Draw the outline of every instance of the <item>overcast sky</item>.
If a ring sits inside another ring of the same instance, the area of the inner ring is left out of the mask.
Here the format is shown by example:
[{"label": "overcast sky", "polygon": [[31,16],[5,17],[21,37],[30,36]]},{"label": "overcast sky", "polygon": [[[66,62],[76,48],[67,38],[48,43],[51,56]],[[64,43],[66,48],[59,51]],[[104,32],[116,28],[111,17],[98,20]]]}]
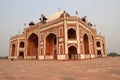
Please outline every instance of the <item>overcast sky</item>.
[{"label": "overcast sky", "polygon": [[8,56],[9,50],[9,41],[10,35],[16,35],[18,32],[19,30],[22,34],[24,27],[24,23],[28,23],[26,24],[28,25],[30,21],[34,21],[35,23],[39,22],[40,15],[43,14],[47,17],[51,14],[57,11],[60,6],[61,10],[62,11],[66,10],[70,15],[75,15],[75,12],[78,11],[79,17],[87,16],[89,22],[96,25],[97,30],[98,34],[100,32],[103,34],[101,35],[105,35],[106,41],[107,52],[115,52],[120,53],[120,0],[0,0],[0,56]]}]

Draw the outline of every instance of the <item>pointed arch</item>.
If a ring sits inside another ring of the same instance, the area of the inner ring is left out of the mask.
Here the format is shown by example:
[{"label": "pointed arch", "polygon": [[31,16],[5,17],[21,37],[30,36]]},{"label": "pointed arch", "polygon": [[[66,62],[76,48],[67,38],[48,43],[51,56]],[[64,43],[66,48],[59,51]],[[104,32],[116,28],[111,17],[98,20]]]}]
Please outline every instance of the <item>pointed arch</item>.
[{"label": "pointed arch", "polygon": [[46,55],[53,55],[53,58],[56,59],[57,59],[57,36],[55,34],[51,33],[46,37]]},{"label": "pointed arch", "polygon": [[77,48],[74,46],[70,46],[68,49],[68,58],[71,59],[75,59],[73,60],[78,59],[77,54]]},{"label": "pointed arch", "polygon": [[20,42],[20,48],[24,48],[24,42]]},{"label": "pointed arch", "polygon": [[89,41],[87,33],[86,35],[85,33],[83,37],[84,45],[84,54],[89,54]]},{"label": "pointed arch", "polygon": [[101,50],[98,50],[97,53],[97,57],[102,57],[102,55]]},{"label": "pointed arch", "polygon": [[103,50],[104,56],[106,54],[105,50],[105,46],[103,42]]},{"label": "pointed arch", "polygon": [[68,33],[68,39],[76,39],[76,30],[75,30],[72,28],[70,28],[67,33]]},{"label": "pointed arch", "polygon": [[97,47],[101,47],[101,45],[99,41],[97,41],[96,44]]},{"label": "pointed arch", "polygon": [[24,59],[24,52],[20,52],[19,54],[19,58],[22,59]]},{"label": "pointed arch", "polygon": [[12,52],[11,56],[15,56],[15,44],[12,44]]}]

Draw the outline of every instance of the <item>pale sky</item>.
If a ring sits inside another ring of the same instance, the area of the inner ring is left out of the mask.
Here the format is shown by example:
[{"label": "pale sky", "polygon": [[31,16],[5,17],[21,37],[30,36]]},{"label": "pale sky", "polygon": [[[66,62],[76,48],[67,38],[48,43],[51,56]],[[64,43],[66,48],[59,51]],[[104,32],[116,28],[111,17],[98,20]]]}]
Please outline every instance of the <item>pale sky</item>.
[{"label": "pale sky", "polygon": [[79,17],[87,16],[89,22],[96,25],[97,30],[98,34],[100,32],[103,34],[101,35],[105,35],[106,43],[107,53],[111,52],[115,52],[120,53],[120,0],[0,0],[0,56],[8,56],[9,50],[9,41],[10,35],[16,35],[18,32],[19,30],[22,34],[24,27],[24,23],[28,23],[26,24],[28,25],[30,21],[34,21],[35,23],[39,22],[40,15],[43,14],[47,17],[51,14],[59,10],[58,9],[60,6],[61,11],[67,10],[66,11],[71,15],[75,15],[75,12],[78,11]]}]

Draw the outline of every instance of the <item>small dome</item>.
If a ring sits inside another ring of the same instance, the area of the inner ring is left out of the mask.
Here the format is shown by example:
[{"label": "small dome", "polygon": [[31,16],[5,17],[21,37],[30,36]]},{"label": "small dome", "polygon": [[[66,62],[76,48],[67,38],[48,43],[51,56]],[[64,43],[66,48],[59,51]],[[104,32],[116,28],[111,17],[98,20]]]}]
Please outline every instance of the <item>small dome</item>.
[{"label": "small dome", "polygon": [[29,24],[29,26],[31,26],[35,25],[35,24],[32,20]]},{"label": "small dome", "polygon": [[59,11],[57,12],[56,12],[50,15],[48,18],[47,22],[54,20],[58,18],[60,18],[60,17],[63,12]]}]

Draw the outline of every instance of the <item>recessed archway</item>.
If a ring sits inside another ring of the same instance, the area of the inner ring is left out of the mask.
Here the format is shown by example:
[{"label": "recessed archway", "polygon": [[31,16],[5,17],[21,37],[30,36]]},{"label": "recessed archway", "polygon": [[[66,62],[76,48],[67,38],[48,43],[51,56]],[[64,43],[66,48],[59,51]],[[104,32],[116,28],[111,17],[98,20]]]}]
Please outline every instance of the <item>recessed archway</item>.
[{"label": "recessed archway", "polygon": [[32,33],[28,39],[28,48],[27,55],[30,56],[36,56],[36,60],[38,57],[38,36],[36,34]]},{"label": "recessed archway", "polygon": [[78,59],[77,52],[77,48],[74,46],[72,46],[68,48],[68,55],[69,59]]},{"label": "recessed archway", "polygon": [[20,48],[24,48],[24,42],[20,42]]},{"label": "recessed archway", "polygon": [[102,57],[102,54],[100,49],[99,51],[98,49],[97,54],[98,57]]},{"label": "recessed archway", "polygon": [[24,52],[20,52],[19,54],[19,58],[22,59],[24,59]]},{"label": "recessed archway", "polygon": [[83,38],[84,44],[84,54],[89,54],[89,40],[87,34],[84,34]]},{"label": "recessed archway", "polygon": [[15,56],[15,44],[12,44],[12,52],[11,56]]},{"label": "recessed archway", "polygon": [[97,47],[101,47],[101,45],[99,41],[96,42]]},{"label": "recessed archway", "polygon": [[53,55],[53,58],[56,59],[57,59],[57,38],[55,34],[51,33],[46,37],[46,55]]},{"label": "recessed archway", "polygon": [[71,28],[72,29],[69,29],[67,33],[68,33],[68,39],[76,39],[76,31],[75,30]]},{"label": "recessed archway", "polygon": [[103,52],[105,56],[105,45],[103,43]]}]

